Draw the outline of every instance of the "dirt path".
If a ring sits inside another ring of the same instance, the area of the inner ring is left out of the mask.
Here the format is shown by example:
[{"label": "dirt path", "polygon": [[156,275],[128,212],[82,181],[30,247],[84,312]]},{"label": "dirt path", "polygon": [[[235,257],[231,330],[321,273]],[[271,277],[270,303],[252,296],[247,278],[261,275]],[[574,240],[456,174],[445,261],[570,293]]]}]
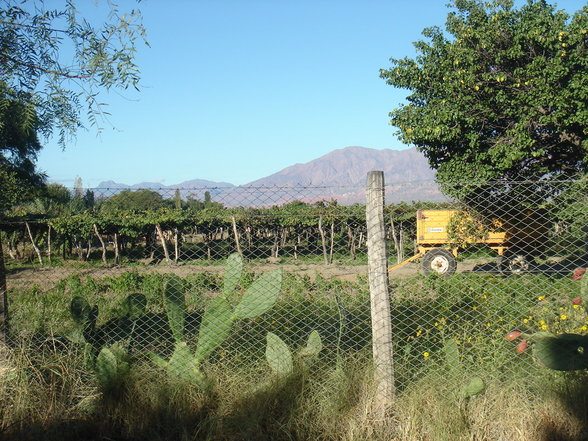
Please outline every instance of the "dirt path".
[{"label": "dirt path", "polygon": [[[225,270],[223,265],[160,265],[126,266],[96,267],[90,268],[62,267],[42,267],[31,269],[9,269],[7,281],[10,289],[26,288],[36,285],[43,289],[47,289],[53,286],[60,280],[70,275],[75,274],[82,276],[90,276],[96,278],[115,277],[129,271],[136,271],[140,273],[159,273],[163,274],[170,273],[183,277],[193,274],[209,272],[214,273],[221,273]],[[286,272],[308,276],[313,281],[318,274],[327,279],[335,279],[349,281],[356,281],[359,276],[367,276],[367,265],[315,264],[280,264],[265,263],[261,264],[251,264],[246,267],[256,272],[265,272],[277,268],[281,268]],[[420,263],[410,263],[390,273],[390,278],[405,278],[413,276],[420,271]],[[458,272],[468,272],[481,265],[489,263],[489,259],[479,259],[470,261],[458,262]]]}]

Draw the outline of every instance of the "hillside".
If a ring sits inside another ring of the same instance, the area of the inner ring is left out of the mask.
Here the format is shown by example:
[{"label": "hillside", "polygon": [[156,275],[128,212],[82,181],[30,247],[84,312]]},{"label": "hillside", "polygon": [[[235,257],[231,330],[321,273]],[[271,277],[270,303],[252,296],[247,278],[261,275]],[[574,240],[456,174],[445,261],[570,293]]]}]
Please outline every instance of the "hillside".
[{"label": "hillside", "polygon": [[423,181],[430,181],[434,179],[434,172],[430,169],[424,156],[414,148],[402,150],[379,150],[354,146],[335,150],[321,157],[306,163],[293,165],[271,175],[246,184],[246,186],[297,186],[301,185],[348,186],[364,185],[368,170],[383,170],[385,174],[385,180],[387,184]]},{"label": "hillside", "polygon": [[423,155],[414,148],[402,150],[379,150],[355,146],[335,150],[307,163],[293,165],[273,174],[240,186],[224,182],[218,182],[196,179],[173,185],[146,182],[130,185],[109,181],[100,182],[99,188],[107,190],[101,194],[112,195],[124,189],[151,188],[170,198],[178,188],[183,199],[188,197],[203,199],[205,190],[209,190],[214,201],[221,202],[228,206],[243,205],[262,205],[281,204],[297,199],[308,202],[336,199],[341,203],[346,204],[363,201],[366,176],[370,170],[383,170],[385,174],[387,202],[393,202],[419,200],[444,200],[443,196],[434,182],[434,174]]}]

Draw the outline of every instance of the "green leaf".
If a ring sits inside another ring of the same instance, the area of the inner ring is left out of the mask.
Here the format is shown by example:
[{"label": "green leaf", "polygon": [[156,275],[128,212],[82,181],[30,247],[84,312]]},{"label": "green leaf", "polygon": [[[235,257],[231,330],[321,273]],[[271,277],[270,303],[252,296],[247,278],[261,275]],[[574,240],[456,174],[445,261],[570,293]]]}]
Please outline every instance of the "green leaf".
[{"label": "green leaf", "polygon": [[199,330],[198,342],[195,355],[195,359],[199,363],[203,361],[209,356],[222,344],[229,334],[234,320],[233,315],[233,311],[228,302],[223,296],[217,296],[210,304],[203,315]]},{"label": "green leaf", "polygon": [[279,376],[285,376],[291,374],[293,371],[293,360],[291,351],[284,341],[280,337],[268,331],[266,338],[267,343],[265,355],[268,363],[273,372]]},{"label": "green leaf", "polygon": [[479,394],[484,391],[486,387],[485,383],[481,377],[475,376],[462,388],[461,393],[462,398],[470,398],[474,396]]},{"label": "green leaf", "polygon": [[323,347],[321,338],[319,333],[314,329],[310,334],[306,346],[299,351],[298,355],[302,357],[317,357],[322,349]]},{"label": "green leaf", "polygon": [[238,253],[232,253],[228,258],[225,267],[225,271],[223,281],[223,294],[227,296],[234,292],[241,278],[242,274],[243,265],[243,261],[241,257]]},{"label": "green leaf", "polygon": [[241,300],[235,309],[235,318],[243,319],[248,318],[254,318],[268,311],[276,302],[281,289],[282,277],[282,273],[280,268],[271,272],[265,273],[258,278],[253,283],[244,294]]},{"label": "green leaf", "polygon": [[185,323],[185,302],[183,286],[175,279],[171,279],[166,282],[165,289],[165,304],[170,328],[174,338],[177,342],[183,340],[184,327]]},{"label": "green leaf", "polygon": [[584,369],[588,369],[588,336],[573,334],[560,334],[562,335],[534,337],[533,352],[538,362],[544,366],[551,369],[563,371],[568,371]]}]

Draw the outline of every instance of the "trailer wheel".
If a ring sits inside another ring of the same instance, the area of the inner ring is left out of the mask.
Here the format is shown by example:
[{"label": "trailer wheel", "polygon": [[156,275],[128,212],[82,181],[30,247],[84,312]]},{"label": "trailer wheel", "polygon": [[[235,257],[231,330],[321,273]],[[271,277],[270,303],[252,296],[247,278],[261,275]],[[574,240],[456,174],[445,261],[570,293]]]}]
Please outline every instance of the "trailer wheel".
[{"label": "trailer wheel", "polygon": [[509,275],[513,275],[522,274],[529,271],[531,265],[529,257],[525,254],[521,252],[508,252],[503,256],[498,258],[498,267],[500,271],[504,274]]},{"label": "trailer wheel", "polygon": [[457,263],[452,253],[446,249],[440,248],[435,248],[426,253],[423,259],[422,264],[423,270],[425,274],[436,273],[442,275],[449,275],[454,273],[457,268]]}]

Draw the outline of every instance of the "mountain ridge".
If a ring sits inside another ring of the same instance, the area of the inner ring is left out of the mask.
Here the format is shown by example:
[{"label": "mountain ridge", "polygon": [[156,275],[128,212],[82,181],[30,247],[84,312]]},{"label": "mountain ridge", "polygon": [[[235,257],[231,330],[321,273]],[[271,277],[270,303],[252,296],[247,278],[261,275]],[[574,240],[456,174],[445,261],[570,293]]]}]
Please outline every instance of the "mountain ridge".
[{"label": "mountain ridge", "polygon": [[[365,199],[364,187],[367,173],[372,170],[383,170],[386,184],[386,197],[388,202],[395,202],[417,200],[441,200],[443,196],[434,180],[434,172],[429,166],[425,157],[414,147],[401,150],[383,149],[379,150],[358,146],[349,146],[332,151],[305,163],[298,163],[287,167],[277,172],[239,186],[226,182],[218,182],[200,179],[193,179],[173,185],[164,185],[160,183],[145,182],[131,185],[123,184],[112,181],[104,181],[99,184],[99,188],[110,189],[115,193],[127,189],[150,189],[157,190],[168,195],[171,190],[179,189],[182,198],[189,197],[203,199],[205,190],[209,190],[213,199],[231,206],[280,204],[296,199],[312,202],[320,200],[336,199],[342,203],[360,202]],[[304,187],[313,190],[303,197],[296,197],[287,194],[283,189]],[[264,201],[256,201],[260,196],[259,191],[255,194],[254,189],[263,190]]]}]

